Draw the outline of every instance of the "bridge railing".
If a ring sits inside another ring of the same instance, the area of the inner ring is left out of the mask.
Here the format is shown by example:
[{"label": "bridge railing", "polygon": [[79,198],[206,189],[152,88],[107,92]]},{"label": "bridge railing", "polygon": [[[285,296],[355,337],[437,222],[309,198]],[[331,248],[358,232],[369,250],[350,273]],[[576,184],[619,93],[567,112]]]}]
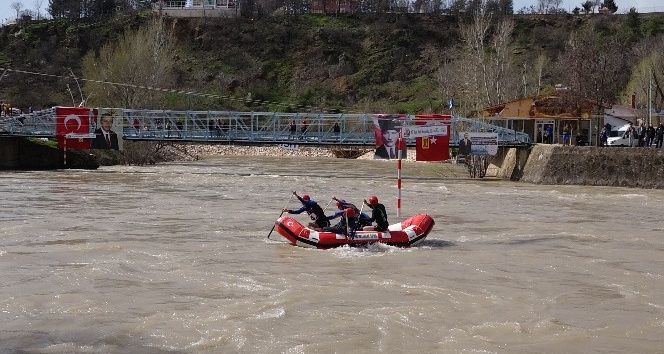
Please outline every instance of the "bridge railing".
[{"label": "bridge railing", "polygon": [[[222,111],[169,111],[123,110],[122,114],[125,139],[149,140],[154,139],[183,139],[195,141],[218,140],[227,140],[253,142],[280,142],[292,140],[310,143],[325,143],[336,142],[341,143],[372,144],[374,139],[372,114],[334,114],[312,113],[250,112]],[[295,124],[296,131],[290,132],[291,122]]]},{"label": "bridge railing", "polygon": [[7,117],[0,120],[0,125],[6,133],[14,135],[24,136],[53,137],[55,136],[55,125],[56,121],[55,112],[55,107],[26,114],[22,114],[10,117]]},{"label": "bridge railing", "polygon": [[[143,110],[128,109],[100,109],[104,111],[113,111],[116,118],[120,118],[116,124],[121,126],[124,140],[164,140],[205,141],[283,143],[288,142],[328,144],[332,143],[366,145],[374,144],[374,114],[351,114],[263,112]],[[55,108],[4,119],[0,123],[0,129],[9,134],[21,136],[55,137]],[[527,145],[531,143],[530,135],[478,120],[455,116],[451,119],[450,134],[450,146],[457,146],[462,132],[497,132],[500,145]],[[407,143],[413,146],[416,139],[412,138]],[[291,131],[291,126],[294,122],[296,131]],[[306,122],[306,130],[301,130]]]}]

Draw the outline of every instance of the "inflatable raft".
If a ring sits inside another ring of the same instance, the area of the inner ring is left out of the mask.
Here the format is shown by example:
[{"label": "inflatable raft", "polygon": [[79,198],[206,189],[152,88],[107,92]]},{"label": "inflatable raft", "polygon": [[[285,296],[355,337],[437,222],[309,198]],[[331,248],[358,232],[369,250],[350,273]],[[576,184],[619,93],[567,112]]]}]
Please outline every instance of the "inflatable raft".
[{"label": "inflatable raft", "polygon": [[423,241],[432,229],[435,223],[431,216],[424,214],[417,214],[399,223],[393,224],[389,226],[388,231],[383,232],[371,231],[357,231],[350,237],[343,234],[338,234],[331,232],[316,231],[305,226],[296,220],[289,216],[282,216],[274,223],[278,233],[285,237],[291,244],[303,247],[325,249],[337,247],[345,245],[356,246],[361,246],[377,242],[399,247],[407,247],[414,246]]}]

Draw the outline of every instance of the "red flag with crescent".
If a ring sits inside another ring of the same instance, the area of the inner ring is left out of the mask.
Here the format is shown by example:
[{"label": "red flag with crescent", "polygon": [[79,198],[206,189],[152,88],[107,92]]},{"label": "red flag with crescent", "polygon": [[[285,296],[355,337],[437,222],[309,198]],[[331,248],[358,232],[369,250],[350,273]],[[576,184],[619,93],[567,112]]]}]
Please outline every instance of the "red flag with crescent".
[{"label": "red flag with crescent", "polygon": [[56,115],[56,136],[59,148],[64,148],[66,138],[66,149],[90,149],[91,139],[88,137],[83,137],[90,134],[90,122],[92,115],[92,109],[85,107],[56,107],[55,113]]}]

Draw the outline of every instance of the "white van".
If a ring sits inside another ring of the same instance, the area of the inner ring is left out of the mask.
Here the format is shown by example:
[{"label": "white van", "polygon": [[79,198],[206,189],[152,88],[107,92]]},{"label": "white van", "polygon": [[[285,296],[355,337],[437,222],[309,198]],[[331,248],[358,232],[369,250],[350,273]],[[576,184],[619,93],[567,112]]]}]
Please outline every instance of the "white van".
[{"label": "white van", "polygon": [[615,128],[610,131],[607,140],[607,146],[630,146],[629,137],[627,133],[630,125],[626,124],[619,128]]}]

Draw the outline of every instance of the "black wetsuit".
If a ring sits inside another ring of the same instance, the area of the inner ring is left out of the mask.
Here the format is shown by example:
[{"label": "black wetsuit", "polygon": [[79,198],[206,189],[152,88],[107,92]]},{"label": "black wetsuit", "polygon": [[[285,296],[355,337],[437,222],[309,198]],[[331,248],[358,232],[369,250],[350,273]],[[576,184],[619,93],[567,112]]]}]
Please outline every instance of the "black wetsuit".
[{"label": "black wetsuit", "polygon": [[389,226],[387,219],[387,215],[386,210],[383,204],[378,203],[374,206],[367,204],[372,210],[372,217],[367,221],[372,222],[376,222],[377,226],[375,227],[376,231],[386,231]]}]

